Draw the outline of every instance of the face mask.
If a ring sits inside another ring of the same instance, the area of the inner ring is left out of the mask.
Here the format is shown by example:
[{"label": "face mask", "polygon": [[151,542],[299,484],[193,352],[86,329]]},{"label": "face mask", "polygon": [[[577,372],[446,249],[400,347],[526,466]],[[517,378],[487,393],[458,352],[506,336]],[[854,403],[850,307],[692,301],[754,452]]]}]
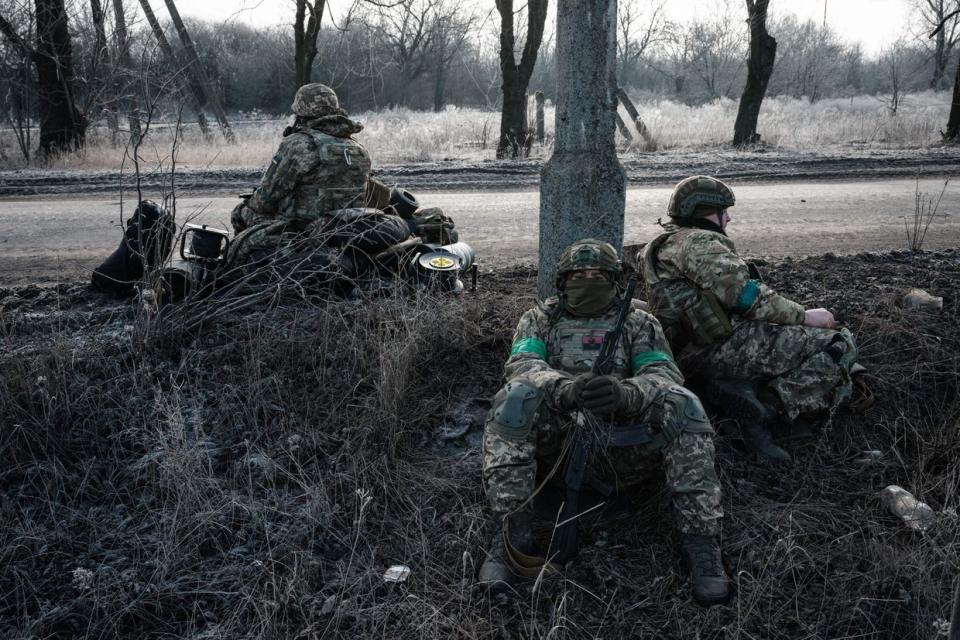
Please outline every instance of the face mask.
[{"label": "face mask", "polygon": [[615,283],[607,279],[590,279],[573,277],[566,282],[562,298],[565,308],[574,315],[586,317],[600,315],[609,307],[617,293],[617,287]]}]

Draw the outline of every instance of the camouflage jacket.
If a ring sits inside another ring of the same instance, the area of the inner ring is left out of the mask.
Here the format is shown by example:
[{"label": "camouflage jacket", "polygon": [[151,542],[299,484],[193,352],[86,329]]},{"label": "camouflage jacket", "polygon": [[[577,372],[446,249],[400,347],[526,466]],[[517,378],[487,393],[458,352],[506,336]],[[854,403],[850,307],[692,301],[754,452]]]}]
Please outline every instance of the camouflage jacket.
[{"label": "camouflage jacket", "polygon": [[363,206],[371,165],[370,157],[364,147],[349,136],[363,127],[342,116],[328,116],[306,122],[285,131],[285,136],[270,165],[262,177],[260,185],[246,203],[247,212],[242,223],[247,226],[274,219],[285,219],[306,223],[316,220],[326,212],[334,209]]},{"label": "camouflage jacket", "polygon": [[[579,374],[590,370],[603,342],[605,333],[614,327],[618,313],[615,306],[601,316],[586,318],[576,317],[564,311],[554,297],[545,303],[527,311],[521,317],[513,337],[511,352],[505,366],[505,376],[508,381],[523,376],[544,392],[547,405],[557,411],[559,392],[566,382]],[[617,352],[613,374],[638,390],[636,403],[622,413],[626,416],[644,413],[663,387],[683,384],[683,377],[675,363],[669,346],[657,320],[646,312],[636,309],[627,318]]]},{"label": "camouflage jacket", "polygon": [[[645,278],[649,298],[652,285],[658,281],[682,279],[698,290],[711,293],[735,322],[739,318],[786,325],[802,324],[805,310],[803,306],[776,293],[770,287],[751,277],[748,265],[738,256],[733,242],[723,234],[699,228],[679,227],[668,223],[663,234],[647,245],[644,256]],[[649,273],[651,264],[656,273]]]}]

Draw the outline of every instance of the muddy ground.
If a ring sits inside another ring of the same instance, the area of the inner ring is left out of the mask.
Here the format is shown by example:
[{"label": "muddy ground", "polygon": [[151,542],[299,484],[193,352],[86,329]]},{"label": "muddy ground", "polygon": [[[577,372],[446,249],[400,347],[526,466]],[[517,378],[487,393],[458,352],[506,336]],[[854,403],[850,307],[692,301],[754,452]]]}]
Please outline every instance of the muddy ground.
[{"label": "muddy ground", "polygon": [[[787,443],[797,463],[777,469],[746,457],[727,422],[718,418],[718,464],[724,490],[724,554],[737,591],[729,605],[705,610],[690,603],[661,486],[656,483],[623,499],[619,508],[582,526],[582,556],[566,574],[519,586],[516,594],[491,598],[472,585],[489,533],[479,479],[479,438],[487,398],[497,389],[513,324],[531,300],[537,274],[525,266],[486,272],[479,292],[458,298],[400,297],[290,305],[221,317],[198,332],[184,333],[177,319],[144,314],[136,305],[95,295],[82,283],[0,289],[0,457],[0,638],[331,638],[335,637],[522,638],[928,638],[945,637],[953,580],[960,568],[960,445],[958,391],[960,372],[960,251],[873,253],[764,261],[767,282],[799,301],[831,307],[856,334],[878,403],[863,416],[841,409],[814,424],[815,438]],[[891,482],[903,485],[938,511],[938,526],[923,536],[883,510],[877,492]],[[943,313],[911,316],[896,305],[904,289],[914,285],[944,297]],[[381,576],[394,563],[411,568],[405,583],[385,583]],[[864,450],[880,450],[882,458],[867,465],[857,462]]]},{"label": "muddy ground", "polygon": [[[837,179],[884,179],[908,176],[946,176],[960,174],[960,151],[951,146],[904,148],[843,145],[816,151],[803,151],[761,147],[755,150],[711,149],[691,151],[637,152],[622,155],[620,159],[630,185],[673,184],[690,175],[712,175],[725,180],[754,181],[775,181]],[[375,165],[375,176],[387,184],[401,183],[410,190],[496,190],[536,187],[539,181],[543,160],[466,162],[450,159],[445,161],[400,165]],[[122,186],[129,198],[136,190],[136,178],[128,167],[124,172],[101,170],[96,171],[35,169],[0,171],[0,197],[116,193]],[[177,188],[184,193],[247,192],[258,183],[264,167],[227,168],[178,166],[176,170]],[[169,170],[148,167],[141,172],[140,185],[143,190],[157,192],[172,184]]]}]

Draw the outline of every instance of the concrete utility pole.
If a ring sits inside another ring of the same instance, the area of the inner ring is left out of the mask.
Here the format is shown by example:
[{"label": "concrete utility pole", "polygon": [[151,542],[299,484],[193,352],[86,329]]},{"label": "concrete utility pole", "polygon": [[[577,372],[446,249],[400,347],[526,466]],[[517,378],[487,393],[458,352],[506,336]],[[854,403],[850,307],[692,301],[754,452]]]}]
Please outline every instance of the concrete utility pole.
[{"label": "concrete utility pole", "polygon": [[619,250],[623,240],[625,196],[625,173],[617,158],[615,146],[616,94],[616,0],[558,0],[556,46],[558,80],[553,154],[541,171],[538,296],[542,298],[555,294],[556,263],[562,250],[575,240],[591,237],[607,241]]}]

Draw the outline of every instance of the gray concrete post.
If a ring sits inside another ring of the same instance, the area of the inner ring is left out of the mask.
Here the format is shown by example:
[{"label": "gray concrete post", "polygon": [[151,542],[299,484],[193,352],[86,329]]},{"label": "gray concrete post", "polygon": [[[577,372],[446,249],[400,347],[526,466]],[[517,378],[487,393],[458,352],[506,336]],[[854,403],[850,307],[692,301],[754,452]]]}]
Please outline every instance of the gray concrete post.
[{"label": "gray concrete post", "polygon": [[577,239],[591,237],[608,241],[620,250],[623,238],[625,195],[625,173],[617,158],[615,146],[616,86],[616,0],[559,0],[557,12],[557,90],[554,147],[553,154],[541,170],[538,297],[544,298],[555,294],[556,263],[563,249]]}]

